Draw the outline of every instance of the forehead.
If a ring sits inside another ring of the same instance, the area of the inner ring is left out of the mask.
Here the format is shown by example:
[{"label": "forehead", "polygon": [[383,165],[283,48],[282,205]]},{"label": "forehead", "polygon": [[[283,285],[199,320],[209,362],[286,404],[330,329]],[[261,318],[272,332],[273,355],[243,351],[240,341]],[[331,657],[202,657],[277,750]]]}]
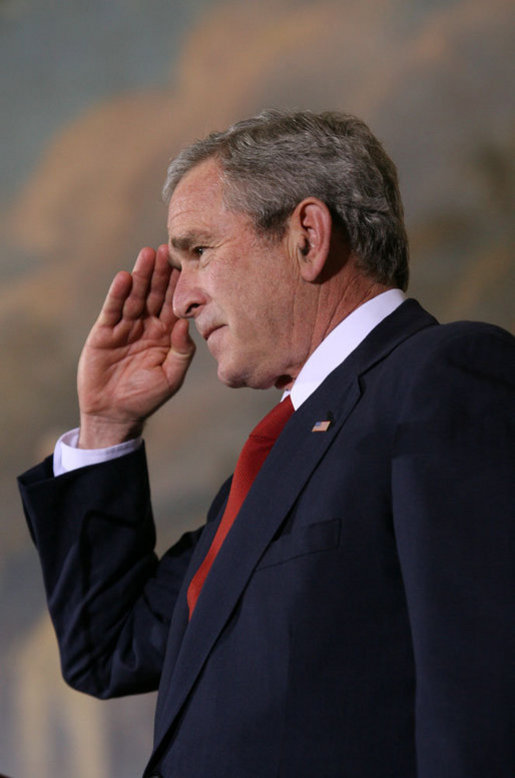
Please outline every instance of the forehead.
[{"label": "forehead", "polygon": [[169,204],[168,215],[168,231],[172,234],[180,230],[182,225],[189,221],[202,222],[204,217],[215,212],[226,211],[223,198],[222,173],[217,161],[209,159],[191,169],[178,183],[173,193]]}]

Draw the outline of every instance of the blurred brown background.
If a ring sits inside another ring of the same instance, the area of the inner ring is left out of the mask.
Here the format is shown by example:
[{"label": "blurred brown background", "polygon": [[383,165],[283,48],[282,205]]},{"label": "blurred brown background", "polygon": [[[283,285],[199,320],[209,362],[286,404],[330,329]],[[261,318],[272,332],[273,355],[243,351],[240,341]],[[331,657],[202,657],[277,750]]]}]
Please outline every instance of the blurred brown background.
[{"label": "blurred brown background", "polygon": [[[68,0],[67,4],[29,0],[0,0],[0,73],[2,117],[0,271],[1,496],[3,511],[0,533],[0,770],[17,778],[103,778],[140,776],[150,747],[154,696],[98,703],[68,689],[60,679],[55,640],[45,611],[38,563],[28,538],[15,487],[15,475],[52,450],[56,436],[76,424],[75,369],[79,350],[115,270],[130,267],[139,246],[165,240],[165,210],[159,199],[167,159],[189,140],[265,107],[338,108],[366,119],[398,164],[412,248],[412,293],[443,321],[472,317],[514,329],[513,199],[515,191],[513,73],[513,6],[510,0],[349,0],[345,3],[327,0],[194,0]],[[182,394],[150,424],[147,438],[161,551],[186,527],[198,525],[218,484],[231,469],[247,429],[274,400],[270,393],[228,390],[217,383],[214,363],[201,345]]]}]

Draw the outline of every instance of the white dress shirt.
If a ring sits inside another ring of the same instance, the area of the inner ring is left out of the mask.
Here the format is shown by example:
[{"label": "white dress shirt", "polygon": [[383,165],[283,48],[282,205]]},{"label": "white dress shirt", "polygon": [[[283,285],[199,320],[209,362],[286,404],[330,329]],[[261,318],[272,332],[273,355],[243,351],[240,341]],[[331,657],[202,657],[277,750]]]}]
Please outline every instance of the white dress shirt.
[{"label": "white dress shirt", "polygon": [[[291,389],[284,393],[283,397],[290,395],[295,411],[316,390],[330,373],[347,358],[350,354],[380,322],[393,312],[407,298],[400,289],[392,289],[374,297],[356,309],[334,328],[310,356],[302,368]],[[57,442],[54,452],[53,467],[55,476],[82,467],[107,461],[132,452],[141,445],[141,437],[111,447],[91,450],[77,448],[79,432],[77,428],[64,434]]]}]

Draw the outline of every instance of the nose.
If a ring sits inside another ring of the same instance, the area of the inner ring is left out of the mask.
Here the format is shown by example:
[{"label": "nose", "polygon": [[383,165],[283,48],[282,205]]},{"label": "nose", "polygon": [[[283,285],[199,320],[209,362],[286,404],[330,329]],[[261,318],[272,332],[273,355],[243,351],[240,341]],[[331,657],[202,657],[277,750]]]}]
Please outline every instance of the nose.
[{"label": "nose", "polygon": [[196,274],[191,269],[183,268],[180,272],[173,296],[173,310],[176,317],[183,318],[193,318],[201,309],[207,301],[207,297],[205,293],[199,285]]}]

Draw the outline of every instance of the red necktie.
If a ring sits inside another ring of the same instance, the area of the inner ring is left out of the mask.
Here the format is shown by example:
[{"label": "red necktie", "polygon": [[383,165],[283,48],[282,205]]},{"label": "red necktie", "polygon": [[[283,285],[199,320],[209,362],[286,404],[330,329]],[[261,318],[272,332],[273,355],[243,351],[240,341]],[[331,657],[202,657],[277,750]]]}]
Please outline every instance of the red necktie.
[{"label": "red necktie", "polygon": [[191,618],[203,585],[211,567],[228,533],[255,478],[271,449],[294,410],[289,396],[271,410],[254,429],[249,436],[241,452],[237,462],[226,507],[222,518],[207,554],[191,581],[187,593],[189,612]]}]

